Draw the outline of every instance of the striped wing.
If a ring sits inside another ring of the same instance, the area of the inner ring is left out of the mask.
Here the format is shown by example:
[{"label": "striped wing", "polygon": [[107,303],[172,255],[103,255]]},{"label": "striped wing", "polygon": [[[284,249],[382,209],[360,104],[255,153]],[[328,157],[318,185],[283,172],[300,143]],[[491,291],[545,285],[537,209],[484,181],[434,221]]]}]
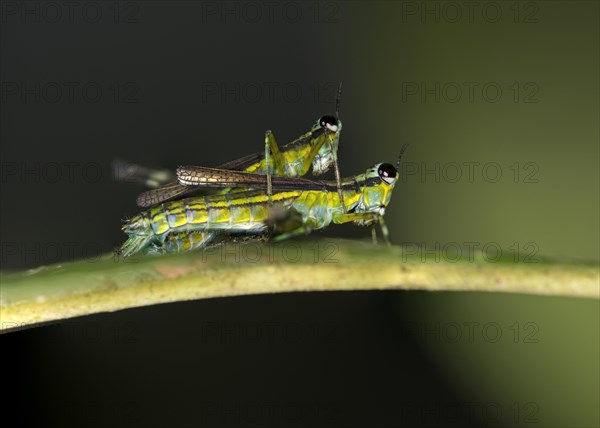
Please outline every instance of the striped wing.
[{"label": "striped wing", "polygon": [[[267,176],[262,174],[258,174],[197,166],[181,166],[177,168],[177,176],[180,183],[186,186],[213,188],[247,188],[267,191]],[[327,182],[311,180],[304,178],[297,178],[277,176],[271,176],[272,190],[277,191],[302,190],[327,190],[330,186]]]},{"label": "striped wing", "polygon": [[181,185],[177,180],[176,182],[169,183],[159,188],[146,191],[138,195],[136,202],[139,207],[147,208],[172,199],[197,192],[198,188],[189,187]]},{"label": "striped wing", "polygon": [[[195,186],[191,187],[182,185],[178,181],[174,181],[157,188],[146,191],[140,194],[137,198],[136,202],[139,207],[146,208],[177,198],[205,191],[203,188]],[[219,166],[220,169],[235,170],[243,170],[263,160],[264,158],[264,153],[258,152],[226,163]]]}]

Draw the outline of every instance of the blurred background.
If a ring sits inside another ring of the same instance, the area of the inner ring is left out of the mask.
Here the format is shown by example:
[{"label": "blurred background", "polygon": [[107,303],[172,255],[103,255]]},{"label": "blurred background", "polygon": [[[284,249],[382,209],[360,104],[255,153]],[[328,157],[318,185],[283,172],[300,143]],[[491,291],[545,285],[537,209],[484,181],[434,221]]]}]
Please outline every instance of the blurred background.
[{"label": "blurred background", "polygon": [[[1,17],[1,262],[3,272],[98,256],[122,243],[121,220],[136,213],[135,198],[141,187],[112,181],[109,162],[118,157],[148,166],[173,168],[180,164],[215,165],[262,149],[265,130],[271,129],[281,145],[306,132],[319,116],[333,114],[338,83],[342,80],[340,160],[342,175],[356,175],[378,162],[394,162],[402,143],[411,143],[386,218],[394,243],[418,248],[424,259],[447,257],[446,249],[471,247],[488,251],[491,264],[499,252],[524,264],[554,259],[594,263],[599,262],[599,3],[592,1],[398,2],[362,1],[253,2],[149,1],[81,2],[2,1]],[[23,425],[100,426],[484,426],[595,427],[599,425],[599,304],[597,300],[469,293],[363,292],[256,296],[170,304],[88,317],[2,336],[4,369],[18,376],[3,388]],[[341,225],[318,235],[369,240],[370,231]]]}]

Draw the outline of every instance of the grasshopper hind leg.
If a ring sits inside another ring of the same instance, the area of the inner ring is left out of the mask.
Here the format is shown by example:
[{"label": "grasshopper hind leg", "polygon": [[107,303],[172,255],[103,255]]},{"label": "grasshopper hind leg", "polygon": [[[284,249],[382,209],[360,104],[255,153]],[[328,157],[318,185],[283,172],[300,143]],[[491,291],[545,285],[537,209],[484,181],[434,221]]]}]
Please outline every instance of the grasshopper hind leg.
[{"label": "grasshopper hind leg", "polygon": [[150,235],[133,235],[128,238],[125,243],[122,244],[116,252],[119,256],[128,257],[143,251],[147,249],[154,237]]},{"label": "grasshopper hind leg", "polygon": [[277,242],[292,238],[293,237],[304,235],[308,233],[312,230],[312,226],[307,222],[303,221],[302,215],[295,208],[287,211],[271,210],[270,217],[268,223],[269,230],[272,230],[272,241]]},{"label": "grasshopper hind leg", "polygon": [[301,236],[308,234],[312,231],[312,228],[305,225],[297,228],[277,235],[273,238],[273,242],[278,242],[296,237]]}]

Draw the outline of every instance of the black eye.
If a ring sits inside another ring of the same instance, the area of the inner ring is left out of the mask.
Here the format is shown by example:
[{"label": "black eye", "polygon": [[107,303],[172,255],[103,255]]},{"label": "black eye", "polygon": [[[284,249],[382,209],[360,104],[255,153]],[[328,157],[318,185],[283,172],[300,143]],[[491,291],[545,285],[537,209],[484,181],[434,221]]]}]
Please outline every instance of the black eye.
[{"label": "black eye", "polygon": [[324,116],[319,119],[319,123],[321,127],[328,129],[332,131],[337,131],[338,123],[338,119],[333,116],[327,115],[325,116]]},{"label": "black eye", "polygon": [[384,163],[379,166],[378,173],[380,178],[385,182],[389,184],[393,183],[396,179],[397,169],[391,164]]}]

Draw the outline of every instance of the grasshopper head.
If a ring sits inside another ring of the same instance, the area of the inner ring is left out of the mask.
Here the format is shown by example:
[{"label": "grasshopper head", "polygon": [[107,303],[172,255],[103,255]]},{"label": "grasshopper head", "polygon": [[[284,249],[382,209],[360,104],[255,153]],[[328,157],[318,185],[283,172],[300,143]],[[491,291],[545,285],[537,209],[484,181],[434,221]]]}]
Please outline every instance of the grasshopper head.
[{"label": "grasshopper head", "polygon": [[401,149],[396,165],[385,163],[378,164],[366,171],[361,180],[357,181],[362,189],[361,201],[355,210],[357,212],[369,212],[384,215],[385,209],[389,203],[393,189],[399,177],[399,169],[402,156],[409,144],[404,144]]},{"label": "grasshopper head", "polygon": [[366,171],[363,182],[359,183],[362,189],[361,201],[357,207],[355,212],[372,212],[380,215],[384,215],[386,207],[390,201],[392,192],[399,176],[397,169],[394,165],[387,163],[380,163]]},{"label": "grasshopper head", "polygon": [[[335,116],[327,115],[321,117],[317,122],[313,128],[313,135],[317,135],[314,132],[320,128],[321,138],[326,138],[326,141],[318,141],[315,143],[323,143],[319,151],[313,160],[312,165],[312,170],[314,175],[319,175],[327,171],[332,165],[337,156],[337,153],[342,124],[340,120],[340,102],[342,86],[342,82],[340,81],[337,94]],[[339,170],[335,172],[339,175]]]},{"label": "grasshopper head", "polygon": [[317,135],[313,144],[322,144],[312,163],[312,170],[314,175],[318,175],[322,174],[328,170],[334,162],[334,157],[337,153],[342,124],[340,120],[333,116],[326,115],[320,118],[315,124],[313,128],[313,135]]},{"label": "grasshopper head", "polygon": [[338,118],[329,115],[325,115],[318,120],[316,125],[328,131],[335,133],[341,131],[341,122]]}]

